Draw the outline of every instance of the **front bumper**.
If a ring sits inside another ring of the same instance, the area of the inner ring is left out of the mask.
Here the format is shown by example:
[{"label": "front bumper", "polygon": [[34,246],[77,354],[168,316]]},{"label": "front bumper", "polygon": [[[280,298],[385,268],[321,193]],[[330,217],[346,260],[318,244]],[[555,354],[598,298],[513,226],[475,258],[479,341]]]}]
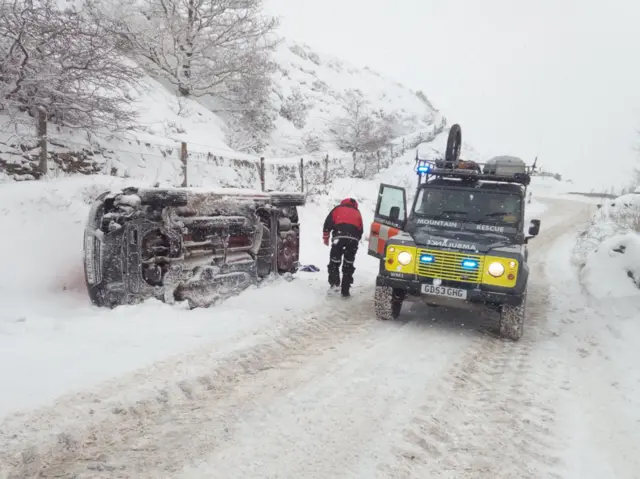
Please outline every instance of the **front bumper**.
[{"label": "front bumper", "polygon": [[421,293],[421,284],[431,284],[430,280],[422,281],[407,279],[394,278],[386,276],[378,275],[376,279],[376,286],[386,286],[405,291],[408,295],[417,296],[425,300],[437,303],[449,304],[470,302],[468,303],[481,303],[503,305],[503,304],[517,306],[523,302],[524,294],[513,291],[499,291],[491,290],[486,286],[471,284],[447,284],[447,282],[443,282],[443,286],[450,286],[467,290],[467,298],[463,300],[424,294]]}]

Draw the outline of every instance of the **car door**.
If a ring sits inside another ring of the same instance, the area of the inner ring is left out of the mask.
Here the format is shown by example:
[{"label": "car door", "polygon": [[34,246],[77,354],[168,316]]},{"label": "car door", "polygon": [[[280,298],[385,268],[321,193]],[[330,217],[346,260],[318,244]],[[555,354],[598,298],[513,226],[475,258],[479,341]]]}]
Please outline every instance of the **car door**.
[{"label": "car door", "polygon": [[374,220],[371,225],[369,239],[368,250],[368,254],[380,259],[384,258],[386,241],[401,232],[406,225],[407,218],[405,189],[400,187],[387,184],[381,184],[380,187],[375,211]]}]

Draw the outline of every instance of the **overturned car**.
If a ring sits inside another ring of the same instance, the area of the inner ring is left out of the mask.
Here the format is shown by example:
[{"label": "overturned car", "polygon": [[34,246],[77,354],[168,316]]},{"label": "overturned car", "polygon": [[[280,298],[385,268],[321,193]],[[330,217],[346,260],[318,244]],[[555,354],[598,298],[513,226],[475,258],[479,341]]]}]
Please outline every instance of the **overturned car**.
[{"label": "overturned car", "polygon": [[303,194],[208,188],[130,188],[104,192],[92,203],[84,237],[84,264],[87,289],[93,305],[108,307],[138,303],[152,297],[166,302],[187,301],[190,307],[207,307],[218,299],[238,292],[272,274],[294,273],[298,268],[300,228],[297,207],[305,204]]}]

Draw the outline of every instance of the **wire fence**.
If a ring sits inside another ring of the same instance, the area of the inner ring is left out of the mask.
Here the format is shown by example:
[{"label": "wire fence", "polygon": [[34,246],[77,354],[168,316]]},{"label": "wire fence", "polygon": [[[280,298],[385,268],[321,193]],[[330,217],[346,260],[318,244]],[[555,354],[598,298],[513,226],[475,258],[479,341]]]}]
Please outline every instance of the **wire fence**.
[{"label": "wire fence", "polygon": [[11,147],[0,150],[0,173],[17,180],[33,180],[77,174],[100,174],[148,180],[153,183],[171,184],[175,186],[198,186],[213,185],[225,187],[260,189],[264,191],[301,191],[309,194],[322,193],[336,178],[370,178],[390,165],[393,160],[421,143],[433,140],[442,130],[442,125],[397,140],[375,151],[333,155],[318,152],[294,158],[270,158],[238,153],[224,146],[214,146],[168,139],[163,143],[142,138],[111,137],[99,138],[84,132],[68,132],[55,128],[48,132],[46,123],[40,123],[35,135],[0,141],[0,146]]}]

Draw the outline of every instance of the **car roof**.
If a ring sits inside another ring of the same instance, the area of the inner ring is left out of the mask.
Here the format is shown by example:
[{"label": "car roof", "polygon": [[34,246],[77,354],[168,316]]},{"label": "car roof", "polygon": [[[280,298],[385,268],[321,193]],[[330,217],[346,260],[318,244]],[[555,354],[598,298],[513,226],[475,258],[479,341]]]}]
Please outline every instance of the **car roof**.
[{"label": "car roof", "polygon": [[518,184],[510,183],[483,181],[479,181],[472,183],[468,183],[458,180],[438,178],[434,178],[434,179],[419,186],[422,188],[435,186],[439,187],[472,189],[476,191],[479,190],[483,190],[500,192],[513,193],[520,195],[524,194],[524,187]]}]

